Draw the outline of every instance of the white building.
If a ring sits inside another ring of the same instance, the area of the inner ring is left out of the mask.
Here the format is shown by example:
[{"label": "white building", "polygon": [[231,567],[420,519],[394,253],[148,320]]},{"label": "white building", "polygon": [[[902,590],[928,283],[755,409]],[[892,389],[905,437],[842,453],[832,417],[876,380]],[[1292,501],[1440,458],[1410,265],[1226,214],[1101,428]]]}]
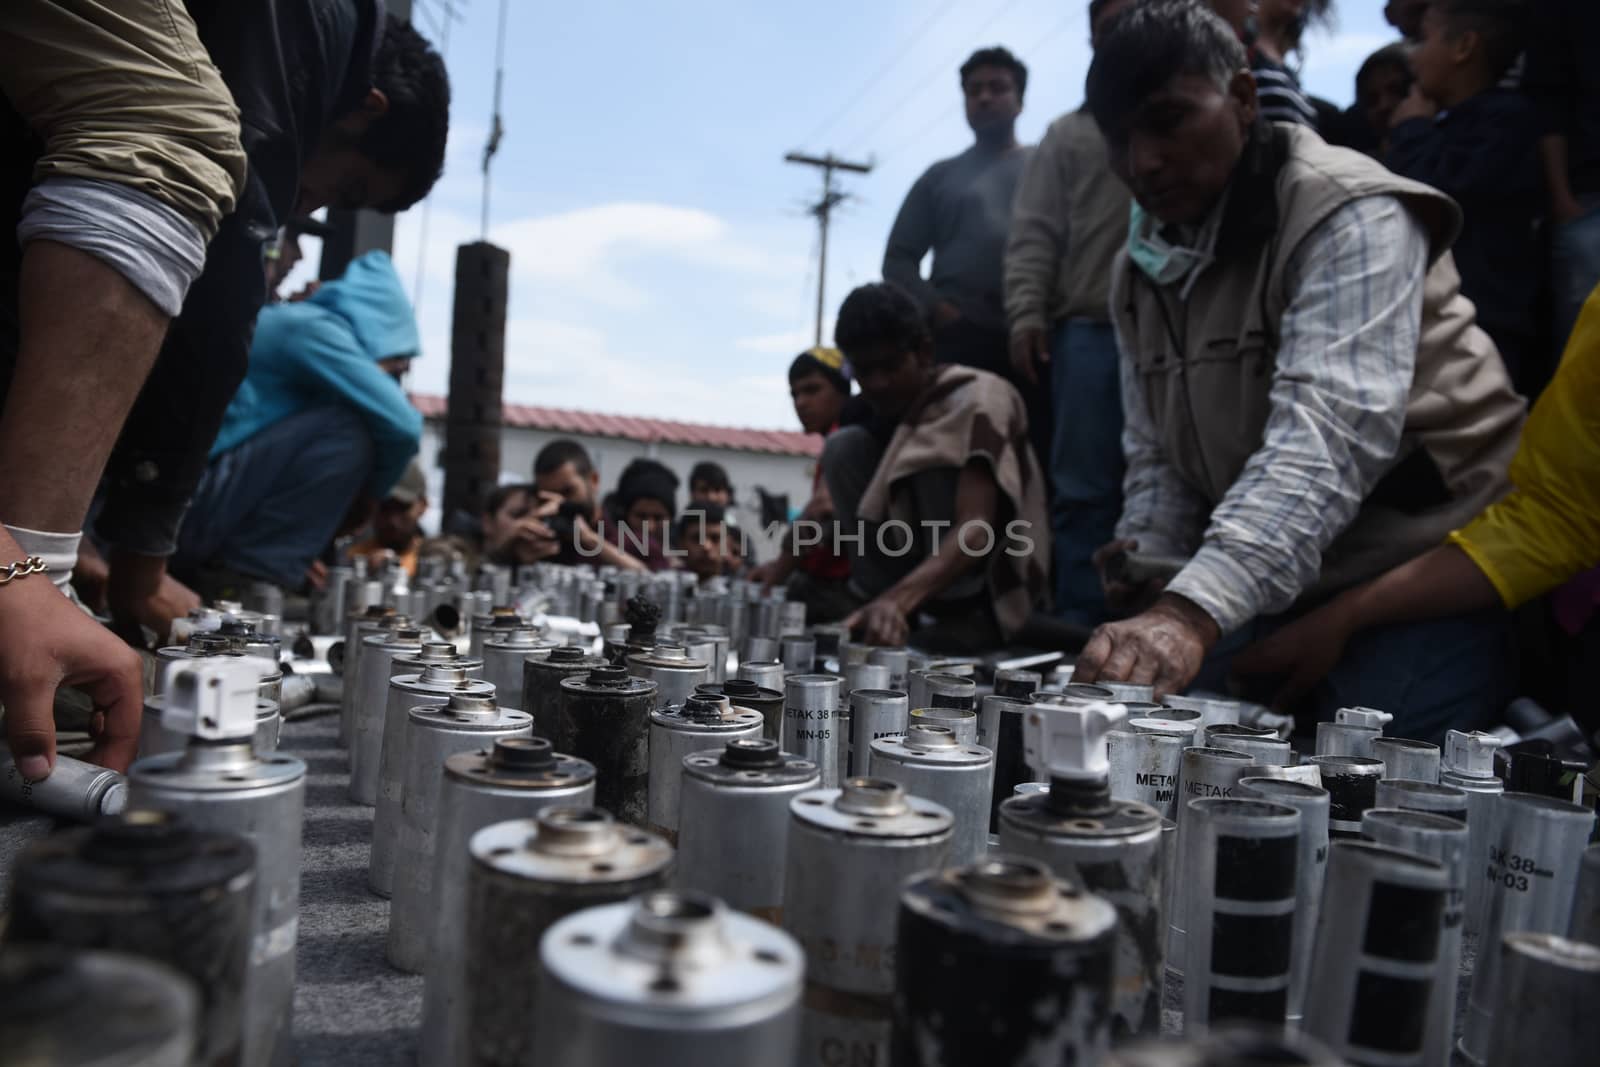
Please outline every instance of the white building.
[{"label": "white building", "polygon": [[[718,462],[727,472],[734,487],[738,524],[756,540],[757,558],[769,558],[773,548],[762,535],[758,488],[772,495],[787,495],[791,515],[808,501],[821,445],[820,437],[799,432],[744,429],[562,409],[506,404],[501,435],[501,484],[531,481],[534,458],[544,445],[558,438],[572,438],[586,447],[599,473],[602,494],[613,489],[622,470],[635,458],[646,457],[662,462],[679,476],[678,508],[688,503],[688,473],[698,461]],[[446,400],[438,396],[412,395],[412,400],[426,419],[419,459],[428,475],[430,512],[424,521],[426,529],[438,529],[438,504],[443,498],[443,474],[438,462],[442,447]]]}]

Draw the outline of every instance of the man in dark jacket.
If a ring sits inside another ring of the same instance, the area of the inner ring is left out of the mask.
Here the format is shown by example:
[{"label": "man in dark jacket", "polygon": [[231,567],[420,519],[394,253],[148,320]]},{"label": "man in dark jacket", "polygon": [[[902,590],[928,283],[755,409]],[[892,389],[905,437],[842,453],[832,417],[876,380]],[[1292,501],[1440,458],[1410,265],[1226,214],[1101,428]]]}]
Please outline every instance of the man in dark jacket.
[{"label": "man in dark jacket", "polygon": [[[19,0],[0,29],[0,136],[10,149],[0,167],[0,226],[19,235],[0,249],[0,458],[13,473],[0,488],[0,569],[23,556],[49,555],[53,571],[68,572],[88,501],[104,471],[107,489],[99,527],[113,544],[110,597],[121,620],[162,630],[185,592],[165,577],[165,560],[229,399],[244,374],[252,322],[265,297],[262,246],[291,214],[327,205],[400,210],[424,196],[441,170],[448,117],[448,85],[442,61],[410,27],[384,16],[380,0],[265,0],[250,4],[193,0],[185,7],[148,0]],[[131,756],[139,709],[137,666],[76,610],[35,579],[0,602],[0,699],[7,707],[7,733],[25,776],[42,777],[54,757],[50,696],[62,680],[86,687],[108,719],[99,757],[121,765]],[[140,216],[145,240],[119,221],[132,211]],[[124,91],[103,92],[114,75]]]}]

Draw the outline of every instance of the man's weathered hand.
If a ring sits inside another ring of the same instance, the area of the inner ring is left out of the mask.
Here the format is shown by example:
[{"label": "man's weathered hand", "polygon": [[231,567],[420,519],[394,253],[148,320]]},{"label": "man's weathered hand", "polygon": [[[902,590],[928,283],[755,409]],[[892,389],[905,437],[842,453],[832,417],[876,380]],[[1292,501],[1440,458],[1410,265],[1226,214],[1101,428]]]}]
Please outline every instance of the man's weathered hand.
[{"label": "man's weathered hand", "polygon": [[1271,701],[1274,709],[1287,710],[1327,675],[1342,657],[1349,639],[1355,630],[1354,621],[1337,598],[1280,629],[1270,636],[1249,646],[1233,662],[1231,670],[1234,675],[1272,677],[1284,679]]},{"label": "man's weathered hand", "polygon": [[864,644],[897,647],[905,644],[910,632],[909,620],[906,613],[893,601],[881,598],[869,602],[845,618],[843,625],[853,633],[860,629]]},{"label": "man's weathered hand", "polygon": [[1174,594],[1163,594],[1149,610],[1126,620],[1104,624],[1096,629],[1077,660],[1073,679],[1086,682],[1103,680],[1152,685],[1158,698],[1185,689],[1199,672],[1205,656],[1221,635],[1215,622],[1194,603]]},{"label": "man's weathered hand", "polygon": [[1040,385],[1038,369],[1049,362],[1049,354],[1044,343],[1044,332],[1042,328],[1028,327],[1014,332],[1010,338],[1009,351],[1012,368],[1019,379],[1035,386]]},{"label": "man's weathered hand", "polygon": [[133,650],[71,602],[43,576],[31,576],[0,589],[0,701],[5,707],[5,732],[20,772],[31,781],[46,777],[55,760],[54,700],[56,689],[62,684],[78,687],[92,699],[97,712],[90,725],[96,736],[90,760],[123,771],[135,756],[143,702],[140,660]]}]

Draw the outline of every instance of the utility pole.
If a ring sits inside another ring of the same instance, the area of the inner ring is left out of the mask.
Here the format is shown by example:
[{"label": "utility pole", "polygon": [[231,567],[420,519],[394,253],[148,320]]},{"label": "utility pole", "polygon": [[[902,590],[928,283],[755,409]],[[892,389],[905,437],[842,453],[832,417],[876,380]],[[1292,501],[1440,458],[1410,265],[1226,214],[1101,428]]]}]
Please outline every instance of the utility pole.
[{"label": "utility pole", "polygon": [[784,157],[787,162],[821,168],[823,179],[822,198],[810,208],[810,213],[817,218],[820,232],[819,264],[814,344],[820,345],[822,341],[824,316],[829,225],[832,210],[848,198],[848,194],[835,190],[833,184],[833,174],[835,170],[864,174],[871,173],[873,163],[857,163],[836,158],[830,153],[820,157],[815,157],[792,151]]}]

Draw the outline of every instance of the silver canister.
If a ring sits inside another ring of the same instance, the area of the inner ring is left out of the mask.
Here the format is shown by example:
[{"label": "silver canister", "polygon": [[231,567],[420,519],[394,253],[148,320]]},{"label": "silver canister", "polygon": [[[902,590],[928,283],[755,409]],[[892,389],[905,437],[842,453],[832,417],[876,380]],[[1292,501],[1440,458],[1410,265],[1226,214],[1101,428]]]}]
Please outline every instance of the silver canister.
[{"label": "silver canister", "polygon": [[924,874],[912,880],[901,892],[898,940],[893,1062],[908,1067],[932,1067],[959,1064],[1099,1064],[1110,1044],[1116,913],[1107,902],[1064,880],[1057,880],[1044,864],[1016,857]]},{"label": "silver canister", "polygon": [[807,992],[797,1064],[887,1063],[892,1018],[898,899],[901,887],[910,876],[944,866],[952,833],[952,815],[934,802],[908,796],[897,783],[860,777],[846,780],[842,789],[821,789],[801,794],[792,801],[784,898],[784,926],[807,951]]},{"label": "silver canister", "polygon": [[402,781],[400,813],[396,826],[395,858],[386,952],[390,964],[408,973],[421,973],[425,966],[435,900],[434,883],[436,833],[445,762],[454,755],[484,750],[501,738],[529,737],[532,717],[520,710],[500,708],[492,696],[455,693],[444,704],[419,706],[408,712],[405,771]]},{"label": "silver canister", "polygon": [[1436,1038],[1432,1032],[1444,1022],[1429,1011],[1434,1004],[1444,917],[1448,896],[1448,875],[1442,865],[1424,857],[1362,841],[1344,840],[1331,844],[1326,874],[1326,890],[1305,1017],[1305,1032],[1327,1044],[1335,1053],[1355,1063],[1425,1064],[1427,1051]]},{"label": "silver canister", "polygon": [[995,783],[991,809],[991,833],[998,833],[999,806],[1013,795],[1018,785],[1037,777],[1026,761],[1023,738],[1023,719],[1033,702],[990,694],[983,697],[979,728],[980,743],[995,754]]},{"label": "silver canister", "polygon": [[413,669],[418,673],[430,665],[459,665],[454,646],[441,642],[424,642],[421,630],[398,628],[369,635],[360,642],[362,651],[355,674],[346,674],[347,690],[355,690],[350,707],[350,798],[358,803],[374,807],[377,801],[379,768],[387,719],[389,684],[394,675],[413,671],[395,668],[396,659],[410,659],[424,664]]},{"label": "silver canister", "polygon": [[1187,738],[1149,732],[1111,731],[1106,735],[1109,766],[1109,783],[1112,799],[1130,801],[1150,806],[1167,819],[1173,819],[1176,813],[1178,789],[1184,749],[1191,746]]},{"label": "silver canister", "polygon": [[1509,933],[1502,942],[1499,969],[1501,976],[1488,1062],[1495,1064],[1531,1064],[1540,1067],[1582,1067],[1593,1062],[1595,1050],[1600,1047],[1600,1016],[1593,1008],[1600,1000],[1600,947],[1547,934]]},{"label": "silver canister", "polygon": [[1277,1067],[1350,1067],[1347,1063],[1304,1034],[1285,1030],[1280,1026],[1236,1022],[1220,1024],[1198,1037],[1132,1042],[1118,1047],[1103,1063],[1105,1067],[1242,1067],[1247,1064]]},{"label": "silver canister", "polygon": [[683,651],[659,646],[649,652],[630,655],[625,662],[631,675],[655,682],[657,686],[656,711],[674,704],[681,704],[693,692],[695,687],[709,680],[709,665],[703,660],[689,658]]},{"label": "silver canister", "polygon": [[1489,866],[1489,842],[1498,800],[1505,790],[1503,781],[1494,774],[1494,753],[1502,744],[1501,739],[1488,733],[1452,731],[1446,733],[1446,743],[1439,776],[1439,783],[1463,789],[1467,794],[1469,839],[1468,858],[1468,877],[1465,928],[1467,935],[1476,936],[1481,932],[1487,912],[1486,896],[1489,884],[1487,877],[1479,877]]},{"label": "silver canister", "polygon": [[842,779],[838,765],[839,693],[841,681],[837,676],[818,674],[788,674],[785,679],[785,707],[781,742],[783,750],[817,764],[824,788],[833,788]]},{"label": "silver canister", "polygon": [[995,695],[1027,700],[1042,687],[1042,677],[1039,672],[1022,669],[1000,669],[994,673],[993,691]]},{"label": "silver canister", "polygon": [[1326,860],[1329,844],[1328,820],[1329,796],[1320,786],[1283,779],[1251,776],[1239,779],[1234,794],[1241,799],[1262,800],[1300,811],[1301,818],[1296,867],[1296,896],[1289,991],[1286,1017],[1292,1027],[1298,1027],[1302,1021],[1324,884]]},{"label": "silver canister", "polygon": [[493,1067],[518,1067],[544,1061],[545,1037],[533,1031],[538,1014],[538,982],[530,980],[542,936],[557,920],[585,908],[617,902],[664,886],[673,856],[671,845],[646,831],[618,825],[606,812],[590,808],[548,808],[533,818],[498,823],[477,831],[471,838],[466,910],[465,975],[460,1012],[467,1035],[468,1057],[454,1062]]},{"label": "silver canister", "polygon": [[768,635],[751,635],[746,641],[741,662],[777,662],[781,664],[781,648],[777,637]]},{"label": "silver canister", "polygon": [[843,695],[847,698],[858,689],[884,690],[890,689],[891,672],[887,666],[882,664],[859,663],[843,666],[842,673],[844,678]]},{"label": "silver canister", "polygon": [[972,678],[944,672],[927,672],[923,674],[924,701],[914,707],[927,708],[947,708],[976,711],[976,685]]},{"label": "silver canister", "polygon": [[908,795],[932,800],[950,812],[954,823],[946,861],[954,866],[977,863],[987,852],[994,773],[993,753],[975,743],[963,743],[946,727],[913,723],[902,736],[883,737],[870,743],[869,777],[898,782]]},{"label": "silver canister", "polygon": [[731,639],[728,629],[723,625],[707,622],[696,626],[685,632],[685,636],[694,644],[710,643],[713,647],[712,653],[709,659],[709,682],[722,683],[727,680],[727,667],[730,655]]},{"label": "silver canister", "polygon": [[[188,745],[188,737],[168,729],[161,724],[165,703],[164,695],[145,697],[138,746],[138,758],[180,751]],[[272,701],[258,698],[256,702],[256,731],[251,741],[258,753],[270,753],[277,749],[282,722],[279,706]]]},{"label": "silver canister", "polygon": [[30,781],[22,775],[8,746],[0,741],[0,797],[27,809],[55,817],[92,822],[103,816],[120,813],[127,804],[128,792],[127,778],[115,771],[57,753],[51,774],[43,780]]},{"label": "silver canister", "polygon": [[741,707],[748,707],[761,713],[763,717],[763,736],[776,742],[781,731],[784,698],[780,679],[779,688],[775,689],[764,687],[752,681],[740,678],[732,678],[722,683],[708,683],[696,687],[696,692],[728,698],[730,702]]},{"label": "silver canister", "polygon": [[1462,952],[1468,830],[1462,821],[1425,812],[1378,807],[1365,812],[1362,823],[1364,836],[1374,843],[1433,860],[1443,866],[1448,876],[1448,892],[1441,927],[1437,969],[1428,1011],[1429,1026],[1422,1064],[1448,1064],[1454,1037],[1458,978]]},{"label": "silver canister", "polygon": [[816,764],[780,751],[777,742],[762,738],[730,741],[721,752],[703,751],[684,757],[677,864],[675,885],[710,894],[741,910],[773,922],[781,922],[791,801],[800,794],[820,787]]},{"label": "silver canister", "polygon": [[467,697],[493,698],[493,687],[485,681],[467,678],[463,667],[430,665],[420,673],[396,675],[390,682],[380,758],[369,873],[369,887],[380,896],[388,897],[392,890],[404,782],[408,760],[409,721],[411,709],[430,704],[444,704],[457,694]]},{"label": "silver canister", "polygon": [[584,674],[562,678],[550,739],[558,749],[591,762],[596,768],[596,805],[632,826],[645,826],[648,814],[650,716],[657,702],[656,683],[628,675],[623,667],[594,666]]},{"label": "silver canister", "polygon": [[1144,703],[1154,703],[1154,686],[1137,684],[1106,681],[1098,681],[1092,684],[1111,691],[1113,700],[1119,703],[1133,702]]},{"label": "silver canister", "polygon": [[1382,734],[1379,728],[1358,723],[1320,722],[1317,726],[1314,755],[1373,757],[1373,742]]},{"label": "silver canister", "polygon": [[6,937],[8,944],[51,944],[78,949],[105,949],[149,958],[172,967],[193,981],[201,996],[197,1065],[237,1063],[242,1046],[243,986],[251,948],[251,922],[256,874],[254,847],[239,835],[190,831],[178,816],[153,810],[137,810],[100,821],[95,827],[64,830],[32,844],[18,858],[12,881]]},{"label": "silver canister", "polygon": [[733,741],[761,739],[764,720],[758,711],[730,704],[728,698],[696,694],[681,704],[651,713],[649,736],[648,824],[650,829],[677,844],[685,757],[693,753],[722,748]]},{"label": "silver canister", "polygon": [[1163,887],[1163,819],[1155,809],[1133,802],[1112,800],[1106,781],[1088,782],[1056,778],[1042,791],[1028,791],[1005,801],[999,808],[1000,854],[1030,857],[1043,863],[1058,877],[1106,900],[1117,912],[1111,1031],[1114,1039],[1160,1032],[1165,938]]},{"label": "silver canister", "polygon": [[1287,766],[1293,762],[1293,755],[1289,741],[1279,738],[1274,730],[1237,724],[1218,724],[1204,728],[1205,747],[1221,748],[1241,752],[1251,757],[1255,764]]},{"label": "silver canister", "polygon": [[[1487,870],[1476,874],[1490,882],[1486,894],[1487,911],[1479,944],[1486,947],[1499,944],[1502,937],[1511,933],[1560,933],[1568,927],[1583,852],[1594,825],[1595,811],[1579,805],[1535,794],[1508,792],[1498,799],[1489,841]],[[1486,1064],[1498,992],[1500,953],[1481,950],[1473,976],[1466,1025],[1458,1048],[1474,1064]]]},{"label": "silver canister", "polygon": [[1567,936],[1572,939],[1600,946],[1600,844],[1592,844],[1585,849],[1580,861],[1580,867],[1572,914]]},{"label": "silver canister", "polygon": [[816,643],[812,637],[800,635],[783,636],[779,642],[779,657],[787,674],[808,674],[816,672]]},{"label": "silver canister", "polygon": [[1374,758],[1349,755],[1317,755],[1310,761],[1319,768],[1323,786],[1330,793],[1330,838],[1335,839],[1360,839],[1360,824],[1363,812],[1377,805],[1377,788],[1383,772],[1383,764]]},{"label": "silver canister", "polygon": [[1180,860],[1179,871],[1172,877],[1174,890],[1170,895],[1171,906],[1168,913],[1168,935],[1166,949],[1167,970],[1181,975],[1186,962],[1187,902],[1193,893],[1185,880],[1188,872],[1182,858],[1186,855],[1185,830],[1188,803],[1196,799],[1233,797],[1236,783],[1254,763],[1248,755],[1230,750],[1190,746],[1184,750],[1179,782],[1178,801],[1174,819],[1177,824],[1177,847]]},{"label": "silver canister", "polygon": [[868,663],[886,666],[890,669],[891,676],[887,688],[909,692],[907,686],[910,663],[909,651],[902,647],[875,647],[868,652],[867,659]]},{"label": "silver canister", "polygon": [[1241,777],[1253,777],[1274,778],[1322,788],[1320,767],[1313,763],[1296,763],[1289,765],[1252,764]]},{"label": "silver canister", "polygon": [[762,687],[782,692],[785,673],[781,662],[774,659],[759,660],[755,659],[748,659],[741,662],[735,674],[735,678],[753,682]]},{"label": "silver canister", "polygon": [[912,706],[908,713],[908,726],[923,725],[939,726],[950,730],[960,744],[977,745],[978,715],[970,709],[954,707],[920,707]]},{"label": "silver canister", "polygon": [[467,924],[466,903],[470,837],[484,827],[516,818],[531,818],[549,807],[588,808],[593,804],[595,769],[586,761],[554,752],[546,739],[513,737],[495,740],[492,749],[456,754],[445,760],[435,842],[434,899],[418,1053],[421,1067],[449,1067],[469,1061],[462,992],[466,981],[464,945]]},{"label": "silver canister", "polygon": [[258,756],[247,737],[212,741],[195,738],[183,752],[160,755],[137,761],[129,771],[130,805],[174,812],[197,830],[241,835],[251,842],[257,853],[257,881],[252,915],[250,964],[245,979],[245,1065],[280,1065],[293,1062],[292,1019],[306,765],[286,755]]},{"label": "silver canister", "polygon": [[1426,742],[1407,738],[1391,737],[1379,737],[1372,740],[1372,755],[1382,761],[1385,766],[1384,778],[1431,782],[1438,782],[1441,763],[1441,754],[1439,746]]},{"label": "silver canister", "polygon": [[96,1067],[188,1067],[196,1062],[199,995],[193,982],[159,961],[116,952],[68,949],[56,946],[12,946],[0,955],[0,1044],[8,1063],[44,1067],[92,1065]]},{"label": "silver canister", "polygon": [[559,644],[553,639],[541,636],[531,627],[518,627],[498,634],[486,640],[483,645],[484,679],[495,685],[497,700],[503,707],[526,710],[523,687],[525,683],[524,664],[528,657],[546,654]]},{"label": "silver canister", "polygon": [[392,609],[378,604],[373,604],[356,613],[347,615],[344,624],[344,638],[339,655],[330,647],[329,656],[330,666],[338,673],[342,674],[345,684],[341,692],[339,740],[348,747],[354,741],[354,712],[361,657],[364,652],[364,638],[396,627],[397,617]]},{"label": "silver canister", "polygon": [[1204,747],[1204,726],[1199,712],[1182,709],[1164,709],[1157,713],[1140,716],[1130,716],[1127,726],[1130,731],[1138,733],[1152,733],[1185,739],[1186,746]]},{"label": "silver canister", "polygon": [[[850,693],[851,716],[850,720],[852,764],[850,769],[859,776],[868,772],[873,742],[881,738],[903,735],[908,727],[908,701],[905,693],[887,688],[859,688]],[[875,670],[885,670],[869,664]]]},{"label": "silver canister", "polygon": [[778,605],[778,628],[777,633],[780,637],[800,634],[804,633],[807,611],[804,602],[798,601],[781,601]]},{"label": "silver canister", "polygon": [[1190,801],[1184,813],[1182,850],[1183,884],[1189,891],[1184,982],[1184,1028],[1187,1033],[1200,1032],[1214,1021],[1242,1019],[1274,1025],[1286,1020],[1293,967],[1300,815],[1296,809],[1263,800],[1215,797]]},{"label": "silver canister", "polygon": [[550,739],[560,751],[571,751],[561,745],[558,721],[562,695],[561,682],[568,678],[585,676],[593,669],[610,665],[604,660],[574,647],[557,647],[542,656],[524,657],[524,709],[533,716],[535,734]]},{"label": "silver canister", "polygon": [[1464,825],[1468,823],[1470,813],[1466,792],[1457,787],[1442,785],[1427,781],[1416,781],[1386,777],[1378,782],[1375,792],[1375,807],[1394,808],[1435,813],[1456,819]]},{"label": "silver canister", "polygon": [[791,1067],[798,1033],[804,957],[794,938],[764,921],[732,911],[715,898],[692,892],[657,890],[627,902],[586,909],[556,922],[541,939],[539,1012],[540,1061],[571,1067],[631,1067],[644,1063],[666,1067],[700,1067],[705,1064],[737,1064],[743,1067]]}]

